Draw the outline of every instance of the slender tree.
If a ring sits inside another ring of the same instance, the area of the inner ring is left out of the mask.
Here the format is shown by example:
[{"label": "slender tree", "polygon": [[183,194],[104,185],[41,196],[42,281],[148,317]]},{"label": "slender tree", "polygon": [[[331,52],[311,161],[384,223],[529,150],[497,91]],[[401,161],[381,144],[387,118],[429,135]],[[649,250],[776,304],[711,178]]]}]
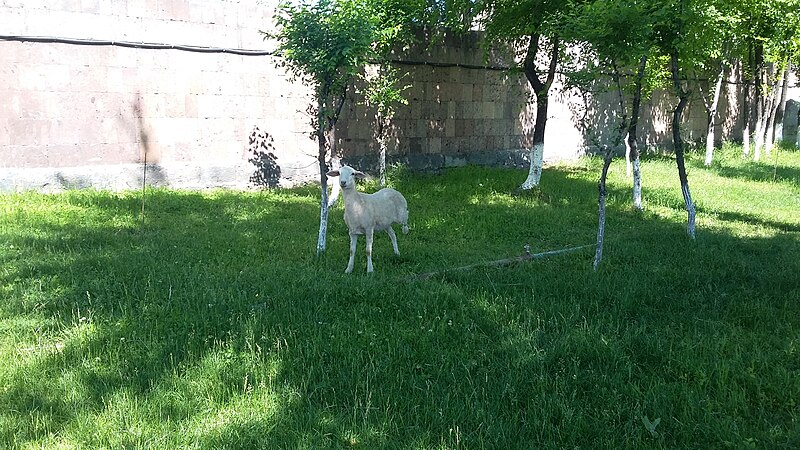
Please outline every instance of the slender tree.
[{"label": "slender tree", "polygon": [[[723,87],[723,83],[730,69],[734,64],[734,56],[741,41],[737,33],[737,27],[740,20],[728,2],[733,0],[704,0],[694,7],[699,11],[695,15],[699,17],[701,22],[713,28],[714,33],[703,33],[690,39],[696,41],[696,47],[692,48],[694,54],[688,56],[693,60],[694,70],[693,76],[696,80],[696,84],[707,113],[707,120],[705,146],[705,165],[710,166],[713,161],[715,142],[718,110]],[[705,93],[703,89],[703,79],[709,79],[709,88]]]},{"label": "slender tree", "polygon": [[765,83],[767,79],[766,67],[764,62],[763,43],[758,41],[754,47],[755,62],[754,73],[754,84],[756,99],[756,110],[754,144],[754,153],[753,151],[754,160],[759,161],[764,143],[765,121],[766,123],[765,111],[767,108],[767,96],[765,90]]},{"label": "slender tree", "polygon": [[336,154],[336,125],[352,82],[373,54],[377,28],[373,17],[364,3],[357,0],[321,0],[310,4],[280,3],[275,19],[278,31],[267,36],[277,39],[279,52],[284,59],[291,74],[313,88],[315,101],[309,108],[312,113],[312,124],[318,145],[318,161],[321,187],[320,224],[316,250],[318,255],[326,250],[326,243],[329,203],[327,186],[328,156]]},{"label": "slender tree", "polygon": [[783,76],[783,80],[781,90],[780,100],[777,107],[773,131],[774,139],[783,141],[783,123],[789,87],[789,78],[792,71],[792,62],[790,61],[784,71]]},{"label": "slender tree", "polygon": [[715,145],[716,126],[716,119],[722,88],[722,84],[726,73],[725,66],[721,63],[713,90],[710,94],[711,98],[708,100],[705,93],[702,93],[702,87],[699,85],[703,102],[706,108],[707,116],[706,148],[704,166],[709,166],[712,164]]},{"label": "slender tree", "polygon": [[550,90],[556,76],[556,72],[563,55],[563,27],[568,16],[583,1],[539,0],[487,0],[479,4],[481,8],[477,18],[487,32],[487,42],[504,42],[521,50],[521,69],[529,83],[536,101],[536,114],[532,136],[529,173],[519,189],[528,190],[539,185],[542,174],[546,124],[547,124]]},{"label": "slender tree", "polygon": [[701,0],[675,0],[671,2],[665,2],[660,9],[656,23],[656,42],[661,52],[669,56],[669,70],[674,91],[678,101],[673,111],[671,125],[675,157],[681,189],[687,213],[687,232],[691,239],[695,238],[696,209],[691,195],[685,161],[685,151],[681,128],[683,114],[691,94],[686,73],[696,66],[697,57],[703,47],[701,30],[708,24],[703,21],[704,5]]},{"label": "slender tree", "polygon": [[764,149],[767,156],[771,155],[774,144],[774,127],[778,109],[780,102],[780,97],[782,90],[782,84],[784,69],[773,66],[769,72],[771,81],[770,92],[766,103],[767,107],[764,134]]},{"label": "slender tree", "polygon": [[685,162],[684,149],[684,145],[680,127],[682,120],[682,115],[690,96],[690,92],[681,78],[680,71],[680,50],[677,48],[672,48],[670,55],[670,67],[672,75],[672,79],[678,100],[677,104],[673,111],[671,126],[676,160],[678,170],[681,189],[683,196],[687,213],[687,232],[693,240],[695,237],[695,227],[696,211],[694,203],[691,196]]},{"label": "slender tree", "polygon": [[[653,47],[653,20],[652,7],[643,3],[620,0],[592,0],[578,8],[571,22],[565,28],[570,30],[566,36],[573,45],[580,45],[582,56],[581,69],[576,73],[571,73],[568,77],[583,90],[596,89],[597,84],[616,91],[619,108],[615,110],[616,122],[612,132],[612,140],[615,146],[625,143],[633,174],[633,205],[638,210],[642,210],[640,153],[637,140],[642,98],[650,93],[648,87],[654,84],[647,79],[647,63]],[[610,75],[612,83],[597,82],[602,79],[608,79]]]},{"label": "slender tree", "polygon": [[379,179],[381,187],[386,184],[386,161],[388,142],[388,132],[391,121],[395,114],[398,105],[408,105],[408,100],[403,96],[403,92],[410,86],[400,86],[401,76],[397,69],[392,67],[388,63],[375,67],[371,73],[367,75],[368,85],[365,95],[367,104],[374,107],[376,111],[376,124],[374,128],[375,138],[379,146]]},{"label": "slender tree", "polygon": [[[648,58],[652,44],[652,31],[651,14],[642,4],[618,0],[592,0],[578,8],[565,29],[570,30],[564,34],[573,46],[578,46],[581,56],[577,71],[569,73],[567,78],[572,84],[589,93],[610,90],[615,93],[617,106],[607,111],[610,124],[599,124],[612,129],[600,131],[611,133],[610,145],[595,138],[595,145],[603,149],[604,160],[598,185],[598,230],[594,266],[596,271],[602,259],[605,231],[606,205],[606,179],[615,150],[625,142],[634,163],[634,190],[633,203],[637,209],[642,210],[641,193],[641,176],[637,138],[638,125]],[[587,131],[595,126],[586,124]]]}]

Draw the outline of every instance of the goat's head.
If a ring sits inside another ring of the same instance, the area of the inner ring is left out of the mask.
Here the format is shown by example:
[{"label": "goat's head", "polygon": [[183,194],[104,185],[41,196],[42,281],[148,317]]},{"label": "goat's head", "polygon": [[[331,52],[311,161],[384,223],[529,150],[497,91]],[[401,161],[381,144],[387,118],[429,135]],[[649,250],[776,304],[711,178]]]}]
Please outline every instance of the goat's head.
[{"label": "goat's head", "polygon": [[332,177],[339,177],[339,184],[342,189],[346,189],[355,188],[356,180],[365,178],[365,174],[346,165],[337,170],[332,170],[327,173],[327,176]]}]

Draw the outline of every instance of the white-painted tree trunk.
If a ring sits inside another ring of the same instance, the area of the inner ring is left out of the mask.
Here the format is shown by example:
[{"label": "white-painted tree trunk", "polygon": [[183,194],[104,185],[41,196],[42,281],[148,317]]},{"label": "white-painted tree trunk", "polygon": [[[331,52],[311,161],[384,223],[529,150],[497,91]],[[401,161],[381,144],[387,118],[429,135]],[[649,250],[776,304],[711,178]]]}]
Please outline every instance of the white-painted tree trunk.
[{"label": "white-painted tree trunk", "polygon": [[543,154],[544,144],[534,144],[530,153],[530,165],[528,177],[520,187],[523,190],[529,190],[539,185],[543,166]]},{"label": "white-painted tree trunk", "polygon": [[595,252],[595,257],[593,263],[593,270],[597,270],[602,259],[604,242],[606,211],[606,181],[609,168],[613,158],[613,152],[608,148],[604,156],[604,163],[601,172],[601,176],[598,185],[598,225],[597,240]]},{"label": "white-painted tree trunk", "polygon": [[767,156],[771,155],[772,150],[774,146],[775,136],[775,123],[780,100],[779,96],[780,92],[776,84],[773,89],[769,98],[767,119],[765,129],[765,152]]},{"label": "white-painted tree trunk", "polygon": [[641,167],[640,160],[638,157],[637,159],[633,161],[633,202],[634,206],[637,211],[643,211],[642,192]]},{"label": "white-painted tree trunk", "polygon": [[[766,121],[767,95],[764,94],[763,89],[763,81],[760,85],[762,87],[756,90],[756,105],[757,109],[756,114],[756,125],[754,139],[754,150],[753,154],[754,160],[759,162],[764,145],[765,140],[764,140]],[[760,72],[757,77],[763,77]]]},{"label": "white-painted tree trunk", "polygon": [[751,145],[750,136],[751,132],[749,122],[749,117],[746,113],[743,116],[744,123],[743,128],[743,146],[742,157],[748,157],[751,152]]},{"label": "white-painted tree trunk", "polygon": [[685,153],[680,128],[682,116],[689,99],[689,92],[686,88],[684,82],[681,80],[679,51],[675,48],[670,56],[671,60],[670,65],[670,69],[673,81],[679,100],[673,113],[671,126],[673,137],[673,144],[675,148],[675,158],[679,176],[682,191],[688,216],[687,231],[692,240],[695,238],[695,222],[696,212],[694,204],[690,194],[688,179],[685,162]]},{"label": "white-painted tree trunk", "polygon": [[776,141],[783,141],[783,124],[785,115],[789,83],[789,77],[792,72],[792,64],[789,62],[783,74],[783,80],[780,99],[777,110],[773,133]]},{"label": "white-painted tree trunk", "polygon": [[631,153],[631,147],[628,141],[629,135],[630,134],[626,134],[623,140],[625,147],[626,172],[626,176],[630,178],[633,172],[632,170]]},{"label": "white-painted tree trunk", "polygon": [[327,193],[323,193],[323,198],[321,202],[320,215],[320,226],[318,235],[317,250],[317,256],[325,252],[326,248],[326,241],[329,210],[327,200],[326,202]]},{"label": "white-painted tree trunk", "polygon": [[379,153],[379,178],[380,186],[382,187],[386,185],[386,161],[387,147],[387,143],[385,138],[381,137],[378,141],[380,146]]},{"label": "white-painted tree trunk", "polygon": [[764,115],[758,115],[757,122],[754,139],[754,146],[753,156],[755,161],[759,161],[761,156],[762,150],[764,146],[764,127],[762,119]]},{"label": "white-painted tree trunk", "polygon": [[[328,179],[326,173],[321,173],[321,187],[320,216],[320,224],[316,251],[318,256],[325,252],[326,248],[328,219],[329,213],[329,198],[327,190]],[[338,182],[334,182],[334,186],[338,185]]]},{"label": "white-painted tree trunk", "polygon": [[[332,208],[336,203],[340,195],[340,188],[338,180],[334,180],[332,184],[330,196],[328,198],[327,204],[328,208]],[[338,170],[341,166],[341,158],[337,156],[333,156],[329,166],[329,170]]]},{"label": "white-painted tree trunk", "polygon": [[598,227],[596,248],[594,261],[593,262],[593,268],[596,272],[602,259],[604,242],[605,222],[605,192],[601,192],[599,200]]}]

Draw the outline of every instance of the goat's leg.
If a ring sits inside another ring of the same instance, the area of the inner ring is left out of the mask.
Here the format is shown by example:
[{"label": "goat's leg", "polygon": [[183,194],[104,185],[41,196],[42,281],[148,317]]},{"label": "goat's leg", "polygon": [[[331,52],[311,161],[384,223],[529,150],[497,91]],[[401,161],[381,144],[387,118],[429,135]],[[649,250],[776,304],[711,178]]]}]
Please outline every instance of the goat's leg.
[{"label": "goat's leg", "polygon": [[350,251],[348,264],[345,273],[351,273],[353,269],[354,265],[355,252],[356,252],[358,236],[357,234],[350,234]]},{"label": "goat's leg", "polygon": [[374,230],[370,228],[366,230],[366,243],[367,265],[367,272],[369,273],[373,272],[372,251],[372,247]]},{"label": "goat's leg", "polygon": [[387,232],[391,240],[393,248],[395,254],[399,256],[400,255],[397,242],[397,238],[395,232],[394,232],[392,227],[391,226],[385,230],[387,231]]}]

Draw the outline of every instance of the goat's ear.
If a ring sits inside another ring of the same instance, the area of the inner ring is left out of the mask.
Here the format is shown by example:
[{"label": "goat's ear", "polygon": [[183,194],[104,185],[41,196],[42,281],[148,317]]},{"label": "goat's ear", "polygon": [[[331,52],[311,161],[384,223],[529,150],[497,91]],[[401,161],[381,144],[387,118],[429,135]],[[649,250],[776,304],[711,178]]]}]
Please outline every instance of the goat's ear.
[{"label": "goat's ear", "polygon": [[354,171],[354,176],[358,178],[358,179],[362,179],[366,178],[366,174],[360,171]]},{"label": "goat's ear", "polygon": [[328,174],[325,174],[329,177],[336,177],[340,176],[340,174],[338,170],[332,170],[326,173]]}]

